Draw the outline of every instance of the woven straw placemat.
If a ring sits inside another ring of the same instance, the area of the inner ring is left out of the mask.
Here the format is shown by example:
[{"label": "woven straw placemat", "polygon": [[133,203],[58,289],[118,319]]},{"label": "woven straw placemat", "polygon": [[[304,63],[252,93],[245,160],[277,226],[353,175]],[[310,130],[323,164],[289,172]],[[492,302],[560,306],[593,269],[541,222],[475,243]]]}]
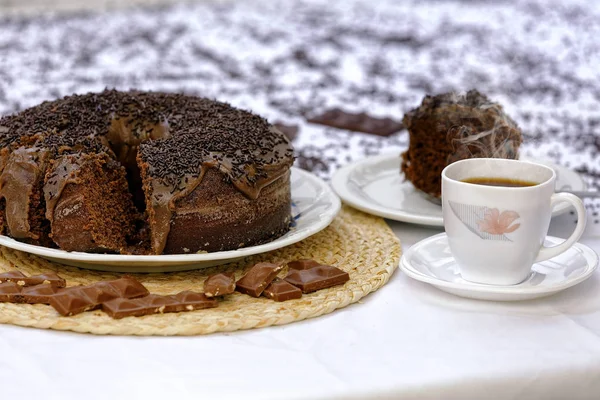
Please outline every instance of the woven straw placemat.
[{"label": "woven straw placemat", "polygon": [[[401,250],[399,241],[383,220],[344,206],[340,213],[328,228],[300,242],[275,251],[247,258],[240,262],[194,271],[154,274],[131,274],[141,281],[153,294],[172,294],[185,290],[202,291],[204,280],[208,275],[223,271],[234,271],[237,279],[250,267],[260,261],[278,262],[304,258],[314,259],[322,263],[336,266],[348,272],[351,278],[346,284],[304,295],[301,299],[279,302],[264,298],[255,298],[239,293],[225,296],[217,308],[178,313],[161,314],[115,320],[99,310],[84,313],[70,317],[61,317],[51,306],[22,304],[0,303],[0,322],[24,326],[100,334],[131,335],[197,335],[223,331],[231,331],[285,324],[326,314],[355,302],[384,285],[398,266]],[[31,275],[54,270],[67,280],[68,285],[87,284],[100,280],[117,279],[121,274],[91,271],[60,265],[29,254],[0,246],[0,272],[16,269]],[[287,273],[287,267],[280,275]]]}]

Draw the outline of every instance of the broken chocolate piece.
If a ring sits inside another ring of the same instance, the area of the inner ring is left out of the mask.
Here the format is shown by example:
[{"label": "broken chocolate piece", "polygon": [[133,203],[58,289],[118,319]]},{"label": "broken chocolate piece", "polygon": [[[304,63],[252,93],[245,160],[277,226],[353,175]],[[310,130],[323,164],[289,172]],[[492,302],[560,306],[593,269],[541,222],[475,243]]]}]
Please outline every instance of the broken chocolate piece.
[{"label": "broken chocolate piece", "polygon": [[267,286],[273,281],[278,273],[283,269],[283,265],[279,265],[265,262],[261,262],[253,266],[236,284],[236,290],[254,297],[259,297]]},{"label": "broken chocolate piece", "polygon": [[49,304],[58,311],[61,315],[65,316],[74,315],[86,311],[98,308],[101,303],[117,298],[133,298],[145,296],[149,294],[148,290],[138,281],[130,277],[127,277],[112,281],[102,281],[86,286],[76,286],[63,289],[50,298]]},{"label": "broken chocolate piece", "polygon": [[19,271],[15,270],[11,270],[11,271],[0,273],[0,282],[6,282],[10,281],[11,282],[15,282],[18,280],[22,280],[27,277],[26,275]]},{"label": "broken chocolate piece", "polygon": [[8,282],[0,283],[0,302],[22,303],[37,304],[49,304],[49,299],[61,289],[51,285],[52,284],[47,284],[23,287],[16,282]]},{"label": "broken chocolate piece", "polygon": [[232,293],[235,291],[236,284],[235,283],[235,277],[234,273],[219,273],[210,276],[205,280],[204,285],[204,294],[208,297],[212,297],[219,296]]},{"label": "broken chocolate piece", "polygon": [[46,283],[42,285],[28,286],[22,286],[17,282],[7,281],[9,282],[0,283],[0,302],[15,303],[42,304],[50,304],[50,298],[63,289],[61,289],[49,283]]},{"label": "broken chocolate piece", "polygon": [[30,304],[49,304],[50,298],[57,293],[62,289],[56,286],[51,283],[39,284],[41,285],[23,287],[21,291],[22,302]]},{"label": "broken chocolate piece", "polygon": [[131,299],[117,298],[106,302],[102,304],[102,310],[113,318],[120,319],[129,316],[140,316],[165,312],[168,306],[174,306],[178,302],[169,296],[162,296],[154,294],[149,295],[138,299]]},{"label": "broken chocolate piece", "polygon": [[105,292],[113,294],[115,297],[130,298],[135,298],[145,296],[149,294],[148,290],[138,281],[134,277],[127,276],[120,279],[109,281],[103,281],[97,282],[93,285]]},{"label": "broken chocolate piece", "polygon": [[79,286],[66,288],[61,291],[50,298],[49,304],[63,316],[68,316],[77,314],[97,308],[102,302],[107,301],[116,297],[114,294],[107,293],[92,285],[88,286]]},{"label": "broken chocolate piece", "polygon": [[290,125],[279,122],[274,122],[273,127],[280,131],[282,133],[291,141],[295,140],[299,131],[299,129],[298,125]]},{"label": "broken chocolate piece", "polygon": [[298,260],[292,261],[287,264],[289,268],[297,270],[303,270],[313,268],[321,265],[321,264],[314,260],[308,259],[302,259]]},{"label": "broken chocolate piece", "polygon": [[102,304],[102,310],[113,318],[118,319],[130,316],[141,316],[160,313],[189,311],[201,309],[217,307],[218,303],[216,299],[210,299],[203,294],[190,291],[185,291],[177,294],[164,296],[153,294],[143,297],[135,299],[131,299],[117,298],[106,302]]},{"label": "broken chocolate piece", "polygon": [[17,296],[20,296],[22,287],[15,282],[8,281],[10,282],[6,282],[0,283],[0,302],[21,302],[23,301],[18,301]]},{"label": "broken chocolate piece", "polygon": [[301,289],[303,293],[307,293],[345,283],[349,280],[349,274],[335,267],[326,265],[321,265],[319,266],[304,270],[291,270],[284,279],[293,285]]},{"label": "broken chocolate piece", "polygon": [[268,286],[267,286],[263,292],[263,296],[267,297],[273,300],[280,302],[295,299],[301,298],[302,292],[298,287],[294,286],[286,281],[277,278]]},{"label": "broken chocolate piece", "polygon": [[19,271],[14,270],[3,273],[0,273],[0,282],[14,282],[22,286],[30,286],[39,285],[44,283],[48,283],[56,287],[65,287],[66,283],[65,279],[60,277],[56,273],[52,272],[31,276],[29,277]]},{"label": "broken chocolate piece", "polygon": [[399,131],[403,128],[403,123],[387,118],[375,118],[365,113],[355,114],[349,113],[339,109],[330,109],[319,115],[308,119],[308,122],[319,124],[336,128],[350,130],[381,136],[388,136]]},{"label": "broken chocolate piece", "polygon": [[25,280],[25,286],[32,286],[47,283],[55,287],[60,288],[64,288],[66,285],[66,280],[53,272],[49,272],[51,273],[46,273],[38,275],[31,276]]}]

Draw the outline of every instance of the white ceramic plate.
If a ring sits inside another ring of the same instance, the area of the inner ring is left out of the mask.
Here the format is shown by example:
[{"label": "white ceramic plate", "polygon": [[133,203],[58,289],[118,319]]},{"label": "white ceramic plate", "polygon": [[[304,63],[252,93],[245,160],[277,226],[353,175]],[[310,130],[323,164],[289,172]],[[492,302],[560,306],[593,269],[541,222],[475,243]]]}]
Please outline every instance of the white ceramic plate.
[{"label": "white ceramic plate", "polygon": [[[461,277],[458,266],[452,256],[448,244],[447,235],[443,233],[428,238],[412,246],[406,251],[401,260],[401,268],[409,277],[432,285],[441,290],[463,297],[485,300],[502,301],[515,301],[532,299],[547,296],[573,286],[587,279],[596,269],[598,265],[598,255],[588,247],[578,243],[562,254],[549,260],[534,264],[530,277],[518,285],[501,286],[473,283],[465,280]],[[544,246],[553,246],[563,242],[563,239],[547,236]]]},{"label": "white ceramic plate", "polygon": [[292,211],[295,221],[295,226],[285,235],[268,243],[236,250],[197,254],[163,255],[131,255],[97,254],[77,252],[70,252],[22,243],[8,237],[0,235],[0,245],[34,254],[56,262],[84,268],[110,271],[131,272],[162,272],[177,271],[201,268],[228,263],[252,255],[271,251],[300,241],[320,231],[328,226],[339,212],[341,205],[340,200],[326,182],[308,172],[292,167],[291,179]]},{"label": "white ceramic plate", "polygon": [[[332,186],[343,201],[356,208],[371,214],[398,221],[435,226],[443,226],[443,218],[441,206],[430,201],[425,194],[415,189],[411,182],[405,181],[400,169],[400,156],[396,154],[387,154],[368,158],[341,168],[335,174],[332,179]],[[556,189],[562,190],[582,191],[586,189],[585,182],[577,173],[567,168],[544,161],[527,159],[553,168],[557,173]],[[559,204],[553,211],[554,216],[564,213],[570,208],[569,204]]]}]

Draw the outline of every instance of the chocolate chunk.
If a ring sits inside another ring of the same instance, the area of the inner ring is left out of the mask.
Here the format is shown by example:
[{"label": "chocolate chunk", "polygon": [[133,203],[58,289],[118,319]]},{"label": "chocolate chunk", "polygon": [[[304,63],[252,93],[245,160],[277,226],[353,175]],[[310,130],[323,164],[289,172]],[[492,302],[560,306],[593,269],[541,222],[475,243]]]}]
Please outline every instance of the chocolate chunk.
[{"label": "chocolate chunk", "polygon": [[235,283],[235,277],[234,273],[219,273],[210,276],[205,280],[204,285],[204,294],[208,297],[212,297],[219,296],[232,293],[235,291],[236,284]]},{"label": "chocolate chunk", "polygon": [[276,122],[273,124],[274,128],[275,128],[281,132],[291,141],[295,140],[299,131],[299,129],[298,125],[288,125],[280,122]]},{"label": "chocolate chunk", "polygon": [[79,286],[66,288],[61,291],[50,298],[49,304],[63,316],[68,316],[78,314],[82,312],[97,308],[102,302],[107,301],[116,297],[112,294],[104,292],[95,286],[91,285],[92,286]]},{"label": "chocolate chunk", "polygon": [[304,270],[316,267],[321,265],[321,264],[314,260],[308,259],[302,259],[298,260],[292,261],[287,264],[289,268],[297,270]]},{"label": "chocolate chunk", "polygon": [[22,280],[26,278],[27,278],[27,276],[21,272],[16,270],[11,270],[13,271],[3,272],[5,273],[0,273],[0,282],[17,282],[18,280]]},{"label": "chocolate chunk", "polygon": [[132,299],[117,298],[106,302],[102,304],[102,310],[113,318],[118,319],[130,316],[141,316],[160,313],[189,311],[201,309],[217,307],[218,303],[215,299],[210,299],[203,294],[189,291],[185,291],[177,294],[164,296],[153,294],[140,298]]},{"label": "chocolate chunk", "polygon": [[319,266],[304,270],[291,270],[285,278],[286,281],[301,289],[303,293],[307,293],[345,283],[349,280],[349,274],[335,267],[326,265],[321,265]]},{"label": "chocolate chunk", "polygon": [[66,285],[66,280],[55,273],[51,272],[43,274],[31,276],[25,281],[25,286],[31,286],[43,284],[48,283],[53,286],[59,288],[64,288]]},{"label": "chocolate chunk", "polygon": [[0,301],[3,302],[19,303],[40,304],[49,304],[49,298],[62,289],[50,284],[23,287],[16,282],[8,282],[0,283]]},{"label": "chocolate chunk", "polygon": [[62,278],[53,272],[52,272],[28,277],[20,271],[13,270],[15,271],[10,271],[0,274],[0,282],[13,282],[17,283],[22,286],[30,286],[39,285],[43,283],[49,283],[53,286],[62,288],[66,286],[66,282],[64,278]]},{"label": "chocolate chunk", "polygon": [[127,276],[120,279],[109,281],[103,281],[97,282],[93,285],[105,292],[113,294],[115,297],[130,298],[135,298],[145,296],[149,294],[148,290],[138,281],[134,278]]},{"label": "chocolate chunk", "polygon": [[15,282],[8,281],[10,282],[6,282],[0,283],[0,302],[23,302],[19,300],[18,301],[17,296],[20,296],[22,287]]},{"label": "chocolate chunk", "polygon": [[378,118],[372,117],[365,113],[356,114],[348,113],[339,109],[332,109],[326,111],[322,114],[308,119],[309,122],[346,130],[357,131],[380,136],[388,136],[402,129],[403,123],[387,118]]},{"label": "chocolate chunk", "polygon": [[51,297],[63,289],[53,285],[51,282],[47,284],[42,284],[34,286],[23,287],[21,291],[21,295],[24,303],[35,304],[49,304]]},{"label": "chocolate chunk", "polygon": [[274,280],[276,276],[282,269],[284,265],[279,265],[265,262],[261,262],[253,266],[236,284],[236,290],[254,297],[259,297],[267,286]]},{"label": "chocolate chunk", "polygon": [[264,296],[276,301],[280,302],[295,299],[301,298],[302,292],[298,287],[294,286],[286,281],[276,278],[270,285],[266,287],[263,293]]},{"label": "chocolate chunk", "polygon": [[101,303],[117,298],[133,298],[145,296],[149,294],[148,290],[139,282],[133,278],[127,277],[112,281],[102,281],[86,286],[78,286],[66,288],[62,290],[50,298],[50,305],[58,311],[63,316],[73,315],[100,307]]}]

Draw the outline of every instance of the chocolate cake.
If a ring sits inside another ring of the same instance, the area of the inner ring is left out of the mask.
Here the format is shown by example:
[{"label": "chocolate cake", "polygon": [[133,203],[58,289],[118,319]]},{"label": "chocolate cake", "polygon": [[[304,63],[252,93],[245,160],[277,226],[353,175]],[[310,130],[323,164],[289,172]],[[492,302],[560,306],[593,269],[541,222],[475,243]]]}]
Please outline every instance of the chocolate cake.
[{"label": "chocolate cake", "polygon": [[518,158],[518,150],[522,140],[521,131],[513,120],[504,113],[501,105],[493,102],[474,89],[462,95],[448,93],[435,96],[426,96],[419,107],[405,114],[403,122],[409,133],[409,147],[402,155],[401,169],[405,177],[418,189],[427,194],[437,198],[441,197],[441,171],[450,163],[467,158],[503,158],[514,159]]},{"label": "chocolate cake", "polygon": [[20,241],[73,251],[166,254],[228,250],[269,241],[288,231],[291,218],[290,169],[293,159],[293,150],[288,139],[261,117],[216,101],[186,95],[150,92],[105,90],[101,93],[69,96],[39,105],[0,119],[0,231]]}]

